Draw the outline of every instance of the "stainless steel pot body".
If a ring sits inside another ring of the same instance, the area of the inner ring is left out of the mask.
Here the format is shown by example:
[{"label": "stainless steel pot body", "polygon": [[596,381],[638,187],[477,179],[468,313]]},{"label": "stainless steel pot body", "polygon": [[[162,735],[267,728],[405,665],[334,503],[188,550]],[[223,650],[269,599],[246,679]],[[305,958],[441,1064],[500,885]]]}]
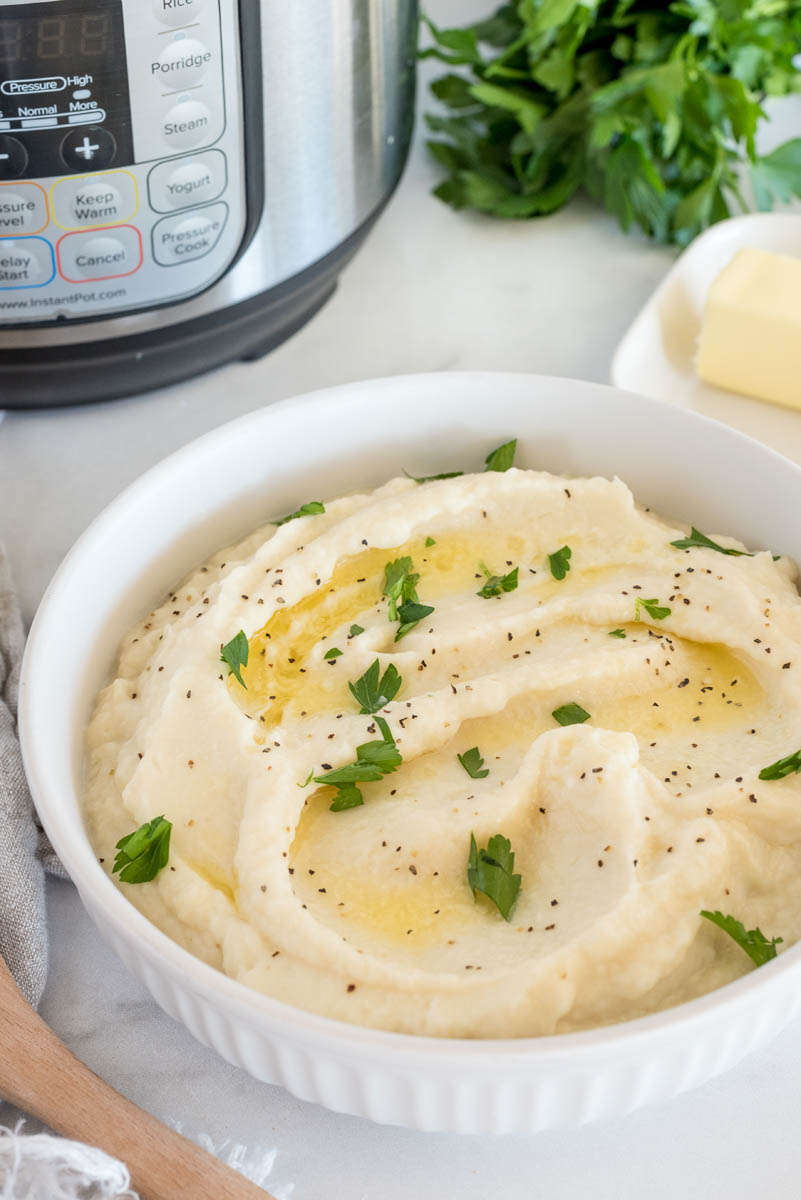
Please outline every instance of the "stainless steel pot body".
[{"label": "stainless steel pot body", "polygon": [[[160,269],[166,285],[141,303],[133,296],[96,302],[92,308],[60,305],[44,309],[47,287],[38,288],[36,309],[24,316],[3,303],[23,294],[0,290],[0,406],[37,402],[20,382],[42,351],[60,371],[81,363],[86,378],[93,357],[104,356],[117,365],[126,361],[125,345],[147,358],[148,334],[162,344],[176,330],[173,359],[192,345],[187,331],[232,330],[240,313],[255,326],[241,345],[234,336],[234,354],[258,353],[285,336],[281,314],[290,312],[288,333],[322,302],[314,278],[329,294],[339,269],[397,184],[407,154],[413,121],[417,0],[201,0],[220,9],[221,76],[226,92],[226,140],[219,141],[228,156],[228,191],[207,209],[227,210],[231,238],[234,215],[238,221],[236,241],[216,277],[183,296],[176,282],[180,273]],[[147,259],[149,234],[155,253],[158,229],[175,229],[176,216],[160,217],[157,211],[143,237]],[[59,0],[35,0],[29,5],[0,0],[0,18],[27,8],[42,10]],[[169,166],[159,162],[138,180],[141,195]],[[103,386],[86,395],[68,387],[69,400],[98,398]],[[59,402],[57,379],[52,377],[44,403]],[[60,0],[65,3],[91,8],[90,0]],[[152,1],[134,0],[142,14]],[[152,0],[154,7],[171,5],[172,0]],[[298,303],[293,280],[305,297]],[[131,104],[140,93],[132,85]]]}]

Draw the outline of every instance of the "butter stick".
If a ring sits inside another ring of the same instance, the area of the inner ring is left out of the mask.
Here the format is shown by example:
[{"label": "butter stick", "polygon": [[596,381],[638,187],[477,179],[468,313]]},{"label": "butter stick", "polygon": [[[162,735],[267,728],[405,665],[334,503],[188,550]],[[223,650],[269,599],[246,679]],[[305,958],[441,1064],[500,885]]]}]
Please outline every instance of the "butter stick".
[{"label": "butter stick", "polygon": [[801,410],[801,259],[751,248],[739,251],[710,287],[706,301],[696,363],[697,373],[705,382],[756,398],[781,404]]}]

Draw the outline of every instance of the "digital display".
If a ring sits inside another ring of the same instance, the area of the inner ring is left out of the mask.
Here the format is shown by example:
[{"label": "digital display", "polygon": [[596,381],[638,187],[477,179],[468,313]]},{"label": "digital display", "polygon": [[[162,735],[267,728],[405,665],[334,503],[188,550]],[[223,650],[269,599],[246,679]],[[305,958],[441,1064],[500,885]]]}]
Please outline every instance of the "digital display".
[{"label": "digital display", "polygon": [[40,16],[14,19],[0,18],[0,69],[13,69],[17,66],[35,61],[46,64],[56,60],[95,59],[114,54],[117,33],[111,12],[76,12],[60,16]]},{"label": "digital display", "polygon": [[[24,178],[40,178],[126,165],[133,159],[130,107],[122,0],[46,0],[40,3],[4,3],[0,0],[0,129],[12,141],[4,152],[25,158]],[[7,176],[10,159],[5,159]]]}]

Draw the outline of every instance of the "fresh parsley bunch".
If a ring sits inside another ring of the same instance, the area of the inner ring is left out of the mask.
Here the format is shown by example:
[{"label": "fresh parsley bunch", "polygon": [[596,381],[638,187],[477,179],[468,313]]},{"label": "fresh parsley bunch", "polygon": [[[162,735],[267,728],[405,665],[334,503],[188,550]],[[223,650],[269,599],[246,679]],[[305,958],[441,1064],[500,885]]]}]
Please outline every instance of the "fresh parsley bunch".
[{"label": "fresh parsley bunch", "polygon": [[434,43],[420,53],[465,70],[436,79],[431,91],[451,113],[426,115],[435,138],[428,147],[448,174],[434,193],[455,208],[471,208],[498,216],[525,218],[553,212],[582,190],[603,204],[627,231],[635,223],[657,240],[685,245],[703,228],[749,205],[740,188],[748,174],[756,206],[762,210],[801,194],[801,137],[787,142],[766,156],[756,154],[755,136],[765,98],[801,90],[801,72],[792,61],[801,48],[801,0],[681,0],[666,4],[637,0],[520,0],[502,5],[489,19],[461,29],[441,29],[426,21]]}]

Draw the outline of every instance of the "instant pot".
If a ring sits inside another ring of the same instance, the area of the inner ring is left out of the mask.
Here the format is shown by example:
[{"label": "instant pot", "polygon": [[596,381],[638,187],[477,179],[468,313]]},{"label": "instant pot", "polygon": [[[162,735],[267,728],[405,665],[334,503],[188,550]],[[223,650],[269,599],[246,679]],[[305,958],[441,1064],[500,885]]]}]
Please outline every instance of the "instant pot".
[{"label": "instant pot", "polygon": [[331,295],[339,272],[358,247],[398,182],[408,149],[413,120],[417,0],[0,0],[0,408],[64,404],[120,396],[177,381],[235,358],[258,357],[297,330]]}]

